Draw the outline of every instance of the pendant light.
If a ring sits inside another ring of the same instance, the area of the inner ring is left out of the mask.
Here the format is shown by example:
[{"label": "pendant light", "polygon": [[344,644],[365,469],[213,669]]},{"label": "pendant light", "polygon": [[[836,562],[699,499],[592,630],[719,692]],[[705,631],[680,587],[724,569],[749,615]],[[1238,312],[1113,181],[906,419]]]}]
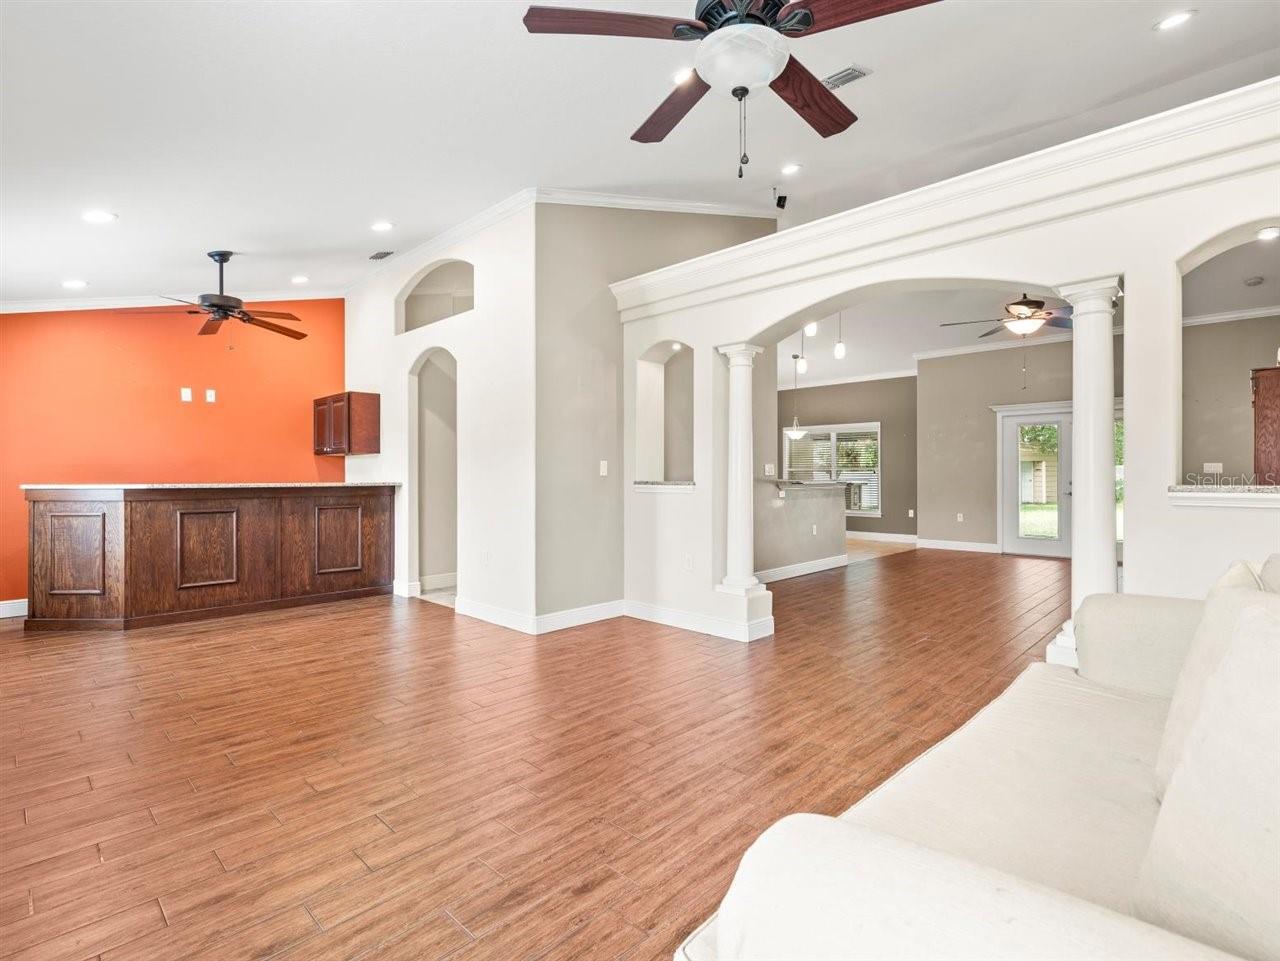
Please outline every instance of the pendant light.
[{"label": "pendant light", "polygon": [[[784,430],[786,437],[793,442],[803,439],[807,434],[807,430],[801,427],[798,422],[798,401],[793,401],[793,424]],[[793,391],[798,388],[798,374],[799,362],[801,358],[799,354],[793,354]]]},{"label": "pendant light", "polygon": [[834,346],[833,355],[836,360],[843,360],[846,355],[846,348],[842,338],[842,311],[837,314],[838,326],[837,341]]},{"label": "pendant light", "polygon": [[796,369],[798,373],[807,373],[808,367],[808,363],[805,354],[805,333],[802,329],[801,334],[801,344],[800,353],[792,356],[796,361]]}]

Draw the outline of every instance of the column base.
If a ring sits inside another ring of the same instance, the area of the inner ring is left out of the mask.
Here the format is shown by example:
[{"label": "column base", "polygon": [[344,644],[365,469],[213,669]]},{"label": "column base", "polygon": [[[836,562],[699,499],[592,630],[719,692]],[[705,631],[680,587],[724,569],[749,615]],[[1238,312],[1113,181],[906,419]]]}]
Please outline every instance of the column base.
[{"label": "column base", "polygon": [[748,582],[732,582],[727,578],[715,587],[717,591],[738,596],[752,596],[767,592],[764,586],[756,577],[751,577]]},{"label": "column base", "polygon": [[1046,663],[1064,666],[1074,669],[1078,669],[1079,665],[1073,621],[1068,619],[1046,649],[1045,656]]}]

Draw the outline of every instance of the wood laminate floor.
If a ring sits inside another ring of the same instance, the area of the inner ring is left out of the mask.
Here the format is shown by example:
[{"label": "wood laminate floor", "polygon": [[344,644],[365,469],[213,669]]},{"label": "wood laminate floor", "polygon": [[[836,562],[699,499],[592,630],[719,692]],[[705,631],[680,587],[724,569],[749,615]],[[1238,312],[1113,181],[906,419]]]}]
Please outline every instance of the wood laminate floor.
[{"label": "wood laminate floor", "polygon": [[716,907],[746,846],[773,820],[794,811],[840,812],[912,757],[959,725],[1036,658],[1068,612],[1068,567],[1061,561],[916,549],[773,585],[777,636],[749,646],[623,618],[533,638],[460,616],[439,604],[385,597],[130,632],[23,635],[18,620],[0,621],[0,959],[27,961],[182,959],[593,959],[667,959],[684,934]]}]

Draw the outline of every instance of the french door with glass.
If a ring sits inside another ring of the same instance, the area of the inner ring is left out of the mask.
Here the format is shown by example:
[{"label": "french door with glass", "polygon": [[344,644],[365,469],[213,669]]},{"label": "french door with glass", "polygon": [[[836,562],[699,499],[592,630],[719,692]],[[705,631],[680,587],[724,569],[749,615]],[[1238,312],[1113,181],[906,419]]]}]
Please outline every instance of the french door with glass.
[{"label": "french door with glass", "polygon": [[1003,417],[1002,458],[1001,550],[1006,553],[1061,557],[1071,556],[1071,414],[1059,413]]}]

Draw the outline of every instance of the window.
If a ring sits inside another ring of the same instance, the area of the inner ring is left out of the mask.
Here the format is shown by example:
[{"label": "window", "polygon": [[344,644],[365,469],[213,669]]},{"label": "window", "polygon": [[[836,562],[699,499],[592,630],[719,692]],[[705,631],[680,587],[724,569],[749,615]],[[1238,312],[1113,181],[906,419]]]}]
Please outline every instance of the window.
[{"label": "window", "polygon": [[783,436],[783,466],[785,479],[802,482],[842,482],[845,486],[845,514],[852,516],[881,517],[880,484],[880,423],[871,423],[808,427],[806,435],[797,441]]}]

